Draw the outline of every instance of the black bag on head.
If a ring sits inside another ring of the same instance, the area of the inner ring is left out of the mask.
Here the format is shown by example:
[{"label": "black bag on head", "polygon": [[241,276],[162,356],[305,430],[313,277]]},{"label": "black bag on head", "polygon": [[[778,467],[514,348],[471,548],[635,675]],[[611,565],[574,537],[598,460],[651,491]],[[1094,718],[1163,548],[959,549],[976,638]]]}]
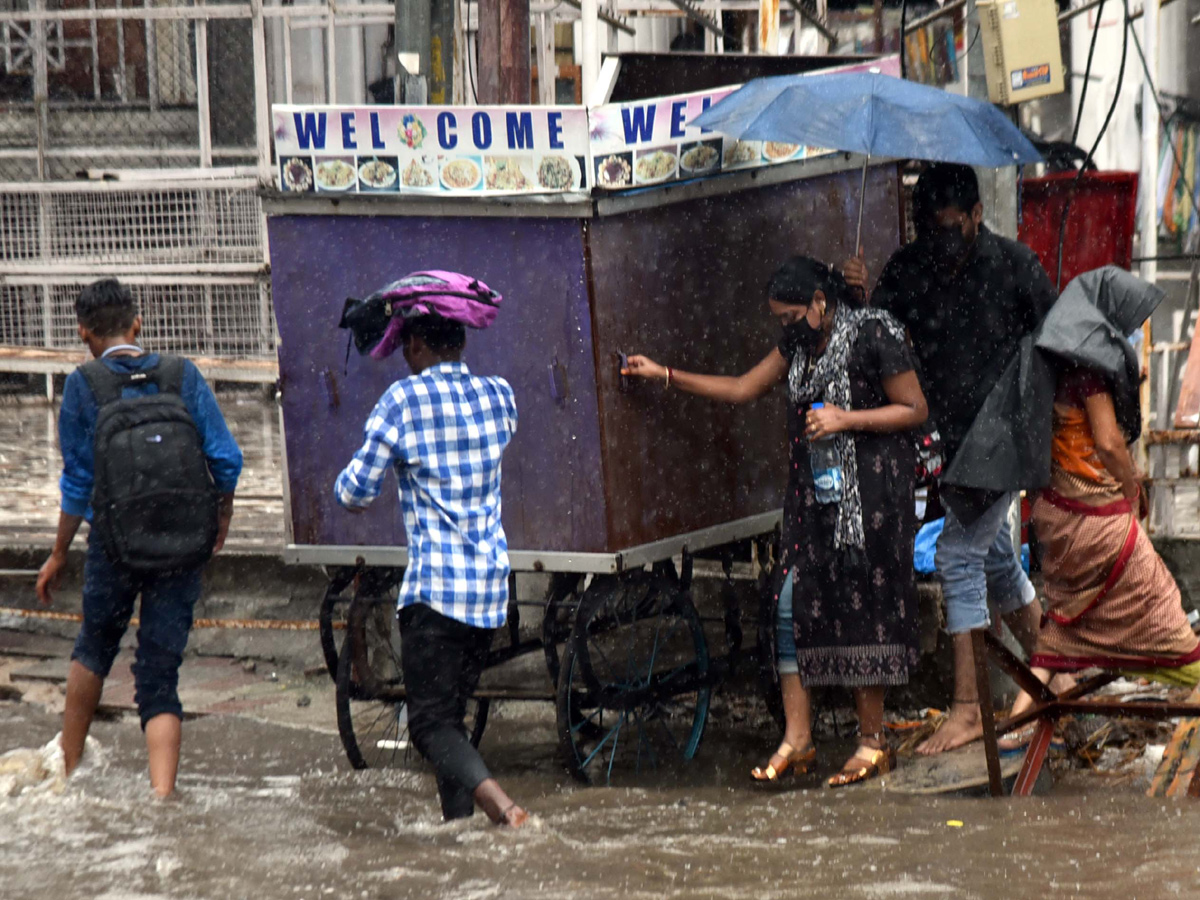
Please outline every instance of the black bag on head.
[{"label": "black bag on head", "polygon": [[[212,555],[218,529],[218,497],[203,450],[202,438],[182,398],[184,362],[180,357],[161,356],[156,368],[128,374],[114,372],[99,359],[80,368],[98,404],[94,446],[93,531],[101,540],[111,560],[138,572],[153,572],[194,568],[206,562]],[[159,392],[124,399],[125,386],[155,383]]]}]

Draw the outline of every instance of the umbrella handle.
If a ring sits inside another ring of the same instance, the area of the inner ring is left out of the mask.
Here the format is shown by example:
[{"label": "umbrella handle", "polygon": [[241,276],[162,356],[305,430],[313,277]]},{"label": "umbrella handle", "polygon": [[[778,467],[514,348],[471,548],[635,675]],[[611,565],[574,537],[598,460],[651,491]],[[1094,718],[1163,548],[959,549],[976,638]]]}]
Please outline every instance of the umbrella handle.
[{"label": "umbrella handle", "polygon": [[862,226],[865,203],[865,185],[867,174],[867,169],[870,158],[869,153],[864,158],[860,184],[860,198],[855,245],[855,255],[861,254],[862,250],[861,238],[862,234]]}]

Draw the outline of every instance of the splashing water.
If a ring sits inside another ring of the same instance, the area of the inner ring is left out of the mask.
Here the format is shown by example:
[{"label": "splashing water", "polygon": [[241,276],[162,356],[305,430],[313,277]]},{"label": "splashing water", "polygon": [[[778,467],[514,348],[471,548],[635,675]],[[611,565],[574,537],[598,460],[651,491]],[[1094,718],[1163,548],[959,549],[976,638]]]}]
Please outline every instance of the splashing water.
[{"label": "splashing water", "polygon": [[[40,748],[19,748],[0,755],[0,797],[12,798],[25,794],[61,794],[66,788],[66,774],[64,757],[60,742],[61,733]],[[103,754],[100,744],[93,738],[88,737],[79,771],[92,768],[100,764]]]}]

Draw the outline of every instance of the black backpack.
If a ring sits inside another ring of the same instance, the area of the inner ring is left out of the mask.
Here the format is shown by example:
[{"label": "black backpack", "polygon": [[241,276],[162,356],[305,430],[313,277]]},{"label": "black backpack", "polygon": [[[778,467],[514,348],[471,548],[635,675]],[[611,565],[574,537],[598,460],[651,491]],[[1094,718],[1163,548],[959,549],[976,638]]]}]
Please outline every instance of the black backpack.
[{"label": "black backpack", "polygon": [[[182,398],[184,362],[180,357],[161,356],[156,368],[124,375],[114,372],[98,359],[80,367],[98,405],[94,446],[93,531],[101,540],[111,560],[139,573],[196,568],[211,558],[218,529],[218,497],[203,450],[202,438]],[[125,386],[156,383],[159,393],[123,399]]]}]

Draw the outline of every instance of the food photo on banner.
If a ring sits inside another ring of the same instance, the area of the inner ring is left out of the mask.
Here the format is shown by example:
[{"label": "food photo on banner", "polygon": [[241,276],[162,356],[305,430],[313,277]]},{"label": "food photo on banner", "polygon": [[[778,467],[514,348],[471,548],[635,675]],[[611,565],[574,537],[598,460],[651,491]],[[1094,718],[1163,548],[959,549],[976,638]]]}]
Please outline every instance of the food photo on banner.
[{"label": "food photo on banner", "polygon": [[587,113],[582,107],[356,107],[275,105],[272,112],[278,167],[278,187],[283,193],[357,194],[502,195],[583,191],[589,190]]}]

